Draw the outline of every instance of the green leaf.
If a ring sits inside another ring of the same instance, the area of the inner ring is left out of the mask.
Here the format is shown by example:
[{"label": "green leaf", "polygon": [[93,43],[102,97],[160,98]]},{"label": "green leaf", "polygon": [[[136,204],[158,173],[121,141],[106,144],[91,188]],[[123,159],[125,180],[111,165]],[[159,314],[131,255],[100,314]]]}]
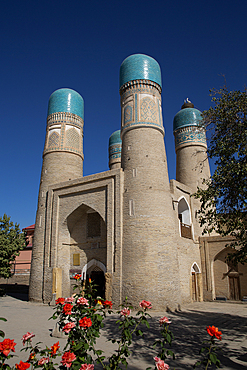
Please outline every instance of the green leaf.
[{"label": "green leaf", "polygon": [[209,356],[210,361],[215,364],[216,364],[217,360],[217,358],[216,354],[212,353],[210,353]]}]

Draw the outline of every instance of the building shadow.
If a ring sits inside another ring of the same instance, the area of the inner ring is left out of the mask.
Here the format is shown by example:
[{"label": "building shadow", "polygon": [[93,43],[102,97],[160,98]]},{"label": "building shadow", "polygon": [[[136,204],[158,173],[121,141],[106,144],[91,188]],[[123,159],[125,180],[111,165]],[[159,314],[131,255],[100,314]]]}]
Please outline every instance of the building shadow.
[{"label": "building shadow", "polygon": [[2,293],[2,295],[7,295],[22,301],[28,301],[28,299],[29,285],[15,283],[13,284],[0,284],[0,290]]},{"label": "building shadow", "polygon": [[[167,362],[171,368],[178,370],[192,369],[194,364],[200,359],[199,351],[203,345],[203,341],[210,339],[210,337],[207,333],[206,326],[217,326],[222,333],[222,341],[217,341],[218,350],[217,355],[221,362],[221,366],[225,369],[235,369],[242,370],[246,369],[247,363],[247,342],[246,338],[247,318],[240,316],[227,314],[223,314],[218,312],[204,312],[190,310],[192,311],[180,311],[172,313],[168,316],[171,320],[170,330],[173,332],[174,338],[172,346],[166,345],[165,348],[170,349],[175,353],[175,361],[168,357]],[[142,362],[150,364],[145,367],[151,366],[154,370],[154,362],[153,357],[158,355],[158,348],[154,351],[153,346],[154,341],[161,338],[159,334],[160,329],[159,324],[159,317],[152,317],[149,319],[150,325],[150,330],[143,326],[141,329],[144,333],[144,338],[135,337],[131,349],[132,353],[129,359],[129,364],[128,369],[132,370],[136,370],[135,364],[138,359]],[[104,334],[107,340],[119,338],[119,333],[118,326],[115,321],[120,318],[115,315],[108,317],[105,323]],[[134,362],[132,367],[131,363],[133,358]]]}]

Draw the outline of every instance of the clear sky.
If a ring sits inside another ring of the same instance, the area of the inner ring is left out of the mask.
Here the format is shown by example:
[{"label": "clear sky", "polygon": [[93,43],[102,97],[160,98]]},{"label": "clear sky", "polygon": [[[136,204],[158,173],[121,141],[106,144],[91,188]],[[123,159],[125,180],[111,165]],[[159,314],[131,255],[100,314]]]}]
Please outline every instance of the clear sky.
[{"label": "clear sky", "polygon": [[174,141],[172,129],[173,117],[180,109],[184,99],[188,97],[200,111],[210,107],[209,88],[218,88],[224,84],[223,74],[230,89],[242,89],[246,83],[247,71],[247,29],[246,25],[247,13],[247,1],[209,0],[186,1],[144,0],[48,0],[8,0],[0,2],[1,88],[1,146],[0,216],[6,213],[23,228],[34,223],[36,211],[46,126],[47,109],[49,97],[54,90],[65,87],[75,89],[83,96],[85,105],[84,148],[84,176],[108,170],[108,144],[109,136],[120,127],[119,70],[122,61],[131,54],[140,53],[150,55],[158,61],[161,67],[163,84],[163,115],[165,130],[165,141],[168,160],[170,178],[175,178],[175,160]]}]

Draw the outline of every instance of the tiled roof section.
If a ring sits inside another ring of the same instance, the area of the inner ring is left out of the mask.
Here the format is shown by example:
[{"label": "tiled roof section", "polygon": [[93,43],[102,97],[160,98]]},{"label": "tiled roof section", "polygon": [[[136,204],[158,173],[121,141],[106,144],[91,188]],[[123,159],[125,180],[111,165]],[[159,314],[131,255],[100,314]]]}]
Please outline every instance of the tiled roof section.
[{"label": "tiled roof section", "polygon": [[160,66],[156,60],[149,56],[142,54],[135,54],[126,58],[122,63],[120,69],[120,88],[126,83],[133,80],[148,80],[158,83],[162,88],[161,73]]},{"label": "tiled roof section", "polygon": [[192,108],[184,108],[186,109],[181,109],[175,116],[173,122],[173,131],[175,131],[180,128],[188,126],[200,126],[200,125],[202,121],[202,117],[201,113],[198,109]]},{"label": "tiled roof section", "polygon": [[52,93],[49,99],[48,110],[48,116],[53,113],[64,112],[75,114],[84,119],[84,101],[80,94],[73,90],[68,88],[63,88],[57,90]]},{"label": "tiled roof section", "polygon": [[35,224],[34,224],[32,225],[31,225],[22,229],[23,230],[30,230],[35,228]]},{"label": "tiled roof section", "polygon": [[109,141],[109,147],[116,144],[122,144],[121,135],[120,137],[121,133],[121,130],[118,130],[116,131],[110,136]]}]

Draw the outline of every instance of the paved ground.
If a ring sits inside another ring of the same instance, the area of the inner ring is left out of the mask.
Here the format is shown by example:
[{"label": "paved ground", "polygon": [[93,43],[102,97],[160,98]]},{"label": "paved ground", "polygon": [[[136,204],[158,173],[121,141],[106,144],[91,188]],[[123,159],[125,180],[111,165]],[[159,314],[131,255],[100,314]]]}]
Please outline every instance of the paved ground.
[{"label": "paved ground", "polygon": [[[159,328],[158,319],[166,314],[172,321],[170,327],[174,334],[175,339],[171,348],[176,356],[176,361],[167,360],[172,369],[192,369],[192,366],[199,357],[198,353],[203,340],[208,338],[205,328],[209,325],[217,326],[222,332],[222,342],[219,342],[222,349],[220,356],[222,364],[221,368],[228,370],[237,369],[241,370],[246,369],[247,363],[247,304],[240,303],[220,302],[199,302],[183,306],[181,311],[175,312],[168,315],[164,312],[152,312],[151,327],[145,334],[145,339],[138,339],[133,346],[132,351],[132,355],[129,360],[129,370],[144,370],[146,367],[154,365],[152,358],[156,353],[151,349],[153,341],[158,337]],[[17,342],[16,351],[17,357],[10,363],[13,365],[21,360],[25,361],[28,358],[26,352],[19,352],[22,347],[21,339],[23,334],[27,332],[34,332],[36,336],[33,341],[45,343],[44,345],[50,346],[59,340],[62,349],[65,344],[65,339],[51,337],[51,333],[55,325],[53,320],[47,321],[53,312],[53,308],[45,305],[23,301],[9,296],[0,298],[0,316],[7,318],[7,322],[0,321],[0,326],[5,332],[7,338],[13,339]],[[107,356],[111,354],[115,347],[107,341],[117,335],[115,323],[117,316],[115,315],[107,318],[103,334],[97,344],[99,349],[103,349]]]}]

